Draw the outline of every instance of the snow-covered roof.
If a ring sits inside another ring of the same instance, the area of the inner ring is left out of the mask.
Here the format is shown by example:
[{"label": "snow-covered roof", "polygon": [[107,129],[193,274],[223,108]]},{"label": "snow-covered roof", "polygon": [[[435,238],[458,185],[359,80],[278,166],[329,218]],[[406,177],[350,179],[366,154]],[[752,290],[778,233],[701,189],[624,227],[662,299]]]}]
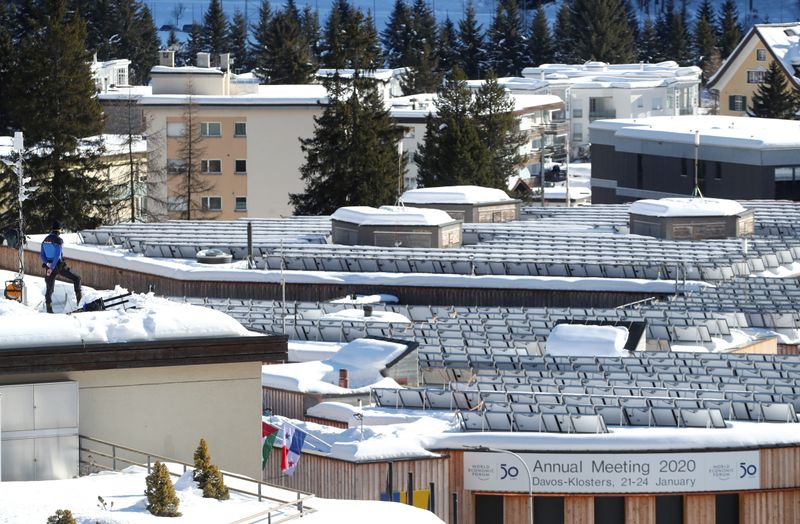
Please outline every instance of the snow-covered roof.
[{"label": "snow-covered roof", "polygon": [[796,83],[800,82],[800,77],[794,68],[800,66],[800,22],[777,24],[755,24],[755,29],[761,36],[766,45],[768,45],[785,69],[794,77]]},{"label": "snow-covered roof", "polygon": [[405,191],[399,201],[404,204],[475,204],[505,202],[514,200],[503,191],[499,189],[465,185],[467,186],[448,186],[412,189]]},{"label": "snow-covered roof", "polygon": [[169,66],[159,65],[153,67],[150,71],[150,75],[157,74],[196,74],[221,76],[225,74],[221,69],[214,67],[182,66]]},{"label": "snow-covered roof", "polygon": [[[234,337],[255,335],[229,316],[221,312],[202,307],[176,303],[147,294],[135,294],[127,298],[126,309],[117,308],[94,312],[84,312],[68,315],[57,312],[77,310],[70,284],[57,282],[53,301],[56,314],[45,314],[38,309],[44,293],[44,279],[26,275],[25,282],[29,304],[0,299],[0,322],[3,326],[0,348],[5,348],[135,342],[210,337]],[[119,295],[127,291],[120,288],[110,291],[96,291],[84,286],[84,303],[103,297],[107,298]],[[0,271],[3,282],[14,277],[12,272]]]},{"label": "snow-covered roof", "polygon": [[[420,118],[429,114],[436,115],[435,101],[438,96],[434,93],[422,93],[413,95],[392,98],[389,102],[391,115],[395,118]],[[528,110],[537,110],[544,106],[557,105],[563,105],[562,99],[554,95],[521,94],[509,93],[509,97],[513,103],[515,112],[524,112]]]},{"label": "snow-covered roof", "polygon": [[438,226],[455,222],[445,211],[434,209],[417,208],[400,206],[383,206],[376,208],[365,206],[351,206],[338,209],[331,215],[331,219],[361,225],[385,225],[408,226]]},{"label": "snow-covered roof", "polygon": [[100,100],[125,100],[132,99],[138,101],[138,99],[144,96],[152,95],[152,86],[116,86],[110,87],[97,95]]},{"label": "snow-covered roof", "polygon": [[258,93],[252,93],[233,95],[197,95],[177,94],[168,94],[143,96],[140,102],[144,105],[185,105],[191,100],[192,104],[203,105],[306,105],[316,106],[327,102],[327,91],[322,85],[312,84],[305,85],[258,85]]},{"label": "snow-covered roof", "polygon": [[[262,386],[302,393],[334,394],[367,393],[370,387],[399,387],[394,380],[385,378],[381,375],[381,371],[408,350],[408,346],[403,343],[372,339],[357,339],[343,346],[332,356],[326,360],[284,364],[275,364],[262,366]],[[342,369],[348,370],[349,388],[343,388],[338,385],[339,373]]]},{"label": "snow-covered roof", "polygon": [[134,154],[143,154],[147,152],[147,140],[140,135],[135,135],[131,136],[119,134],[103,134],[102,138],[107,155],[120,155],[129,153],[129,141],[130,143],[130,151]]},{"label": "snow-covered roof", "polygon": [[639,200],[631,204],[629,213],[657,217],[686,217],[709,216],[732,216],[744,212],[745,208],[737,201],[713,198],[682,198],[677,197],[673,198]]},{"label": "snow-covered roof", "polygon": [[554,356],[628,356],[629,352],[623,350],[629,335],[627,328],[620,326],[613,326],[574,324],[558,324],[551,330],[546,342],[546,354]]},{"label": "snow-covered roof", "polygon": [[[359,75],[366,78],[374,78],[374,79],[386,82],[390,80],[394,77],[403,75],[407,70],[407,68],[388,69],[380,68],[373,70],[359,70]],[[320,78],[333,76],[337,72],[340,77],[347,78],[352,77],[356,70],[352,69],[341,69],[323,68],[316,71],[316,76]]]},{"label": "snow-covered roof", "polygon": [[557,85],[562,84],[569,85],[575,88],[623,88],[628,89],[665,86],[677,82],[699,82],[701,71],[697,66],[682,67],[672,60],[654,64],[609,64],[602,62],[587,62],[583,64],[543,64],[537,67],[524,68],[522,72],[524,77]]},{"label": "snow-covered roof", "polygon": [[744,149],[789,149],[796,150],[800,145],[800,121],[775,119],[712,115],[686,115],[682,116],[662,116],[631,119],[597,120],[590,124],[590,132],[596,130],[613,132],[616,137],[653,141],[660,141],[694,145],[696,132],[700,132],[700,147],[709,146]]},{"label": "snow-covered roof", "polygon": [[[565,200],[567,195],[566,186],[556,186],[552,187],[545,187],[544,194],[545,199],[561,200]],[[591,188],[580,186],[571,186],[569,190],[569,195],[571,199],[586,199],[592,196]]]}]

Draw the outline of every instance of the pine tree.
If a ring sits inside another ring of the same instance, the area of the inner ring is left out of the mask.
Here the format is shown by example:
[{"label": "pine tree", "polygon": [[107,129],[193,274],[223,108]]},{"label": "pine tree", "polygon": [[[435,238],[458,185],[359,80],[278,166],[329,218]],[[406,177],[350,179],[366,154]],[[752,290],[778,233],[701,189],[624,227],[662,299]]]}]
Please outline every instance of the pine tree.
[{"label": "pine tree", "polygon": [[718,44],[722,59],[727,59],[733,51],[741,39],[742,35],[742,31],[738,21],[739,17],[737,8],[734,0],[725,0],[721,8],[721,12],[717,34],[718,34]]},{"label": "pine tree", "polygon": [[356,74],[349,80],[336,74],[323,80],[328,92],[328,102],[321,116],[315,118],[315,129],[313,137],[301,140],[301,147],[306,157],[300,173],[305,185],[303,193],[289,195],[296,215],[310,215],[329,214],[343,206],[363,205],[375,207],[393,203],[397,197],[398,181],[402,179],[405,160],[399,156],[397,145],[402,136],[402,131],[392,120],[374,80]]},{"label": "pine tree", "polygon": [[216,465],[211,464],[207,469],[205,483],[201,486],[204,498],[213,498],[217,500],[228,500],[230,496],[229,494],[229,490],[224,482],[222,474]]},{"label": "pine tree", "polygon": [[64,510],[60,509],[56,510],[55,514],[47,518],[47,524],[77,524],[77,523],[70,510]]},{"label": "pine tree", "polygon": [[204,52],[209,52],[213,56],[223,53],[229,52],[229,48],[230,44],[228,23],[224,12],[222,8],[220,0],[210,0],[207,10],[204,16],[201,35],[201,40]]},{"label": "pine tree", "polygon": [[15,70],[15,51],[14,42],[12,38],[14,18],[13,13],[13,4],[6,3],[6,0],[0,0],[0,135],[7,135],[11,133],[14,127],[11,118],[12,92],[10,88],[10,80]]},{"label": "pine tree", "polygon": [[467,6],[464,18],[458,23],[458,39],[456,47],[459,64],[468,79],[477,79],[481,78],[485,59],[484,46],[484,38],[482,32],[482,27],[477,21],[475,11],[471,0],[469,0]]},{"label": "pine tree", "polygon": [[671,48],[672,34],[674,30],[675,17],[674,4],[673,0],[666,0],[657,18],[655,27],[656,29],[658,46],[657,47],[656,62],[659,62],[671,59]]},{"label": "pine tree", "polygon": [[418,167],[418,184],[422,187],[432,187],[452,185],[488,185],[491,180],[491,154],[486,145],[482,142],[478,126],[474,118],[474,108],[472,92],[467,86],[465,74],[459,68],[455,68],[452,74],[438,91],[435,103],[436,115],[427,118],[424,144],[420,144],[413,158]]},{"label": "pine tree", "polygon": [[500,76],[521,76],[521,71],[526,63],[525,39],[522,28],[522,24],[516,0],[499,0],[493,22],[488,31],[489,48],[488,53],[488,67],[496,72]]},{"label": "pine tree", "polygon": [[272,11],[270,5],[269,0],[262,0],[259,9],[259,14],[257,23],[253,28],[253,39],[250,52],[252,62],[252,66],[255,70],[257,76],[264,78],[268,73],[268,47],[270,39],[270,28],[272,20]]},{"label": "pine tree", "polygon": [[410,41],[412,30],[411,14],[410,10],[403,0],[395,0],[395,3],[388,19],[385,27],[381,34],[381,41],[383,45],[384,55],[386,65],[390,68],[396,68],[405,66],[407,61],[407,55],[410,51],[411,45]]},{"label": "pine tree", "polygon": [[555,58],[555,51],[554,44],[545,12],[543,8],[539,6],[532,21],[527,41],[527,55],[528,61],[531,66],[537,66],[547,63],[552,63]]},{"label": "pine tree", "polygon": [[570,6],[571,28],[571,37],[574,42],[575,53],[580,61],[591,60],[603,61],[610,63],[629,63],[634,59],[635,55],[633,30],[630,26],[625,7],[622,0],[573,0]]},{"label": "pine tree", "polygon": [[797,102],[796,96],[790,89],[787,79],[776,62],[772,60],[763,78],[752,98],[752,104],[748,109],[748,115],[763,118],[795,119],[799,108]]},{"label": "pine tree", "polygon": [[651,19],[647,18],[644,22],[641,30],[639,33],[639,39],[637,45],[639,61],[647,63],[654,63],[660,61],[661,57],[661,50],[663,46],[661,45],[655,25]]},{"label": "pine tree", "polygon": [[228,50],[231,54],[232,63],[235,71],[247,72],[251,70],[249,51],[247,43],[248,31],[246,21],[244,15],[240,10],[236,9],[233,16],[230,26],[229,35],[229,46]]},{"label": "pine tree", "polygon": [[525,134],[521,133],[519,127],[519,120],[514,114],[514,103],[505,90],[498,84],[496,76],[491,72],[475,95],[474,110],[475,119],[478,124],[479,136],[482,142],[488,149],[490,156],[490,171],[487,186],[505,190],[510,177],[517,174],[520,166],[524,159],[519,152],[521,147],[527,140]]},{"label": "pine tree", "polygon": [[324,30],[324,40],[321,46],[320,58],[320,62],[323,67],[337,69],[344,69],[348,67],[347,46],[346,42],[347,38],[346,29],[350,21],[352,7],[347,0],[337,0],[332,4],[330,13],[326,22]]},{"label": "pine tree", "polygon": [[[25,154],[26,175],[31,177],[30,185],[40,187],[26,202],[26,221],[32,230],[47,230],[52,219],[62,219],[73,229],[93,228],[102,223],[113,205],[109,183],[99,176],[89,176],[84,173],[98,173],[101,169],[102,140],[88,138],[99,136],[103,129],[102,109],[96,97],[96,90],[90,69],[90,56],[86,46],[85,22],[74,13],[68,12],[66,0],[45,0],[38,11],[40,18],[26,22],[39,28],[23,36],[16,44],[15,70],[9,79],[9,93],[25,94],[14,97],[9,108],[14,126],[24,132],[27,150]],[[17,207],[9,204],[16,198],[16,182],[3,178],[0,183],[0,209],[5,209],[6,219]]]},{"label": "pine tree", "polygon": [[575,45],[574,32],[572,26],[572,19],[569,2],[563,2],[557,12],[556,19],[554,26],[555,50],[555,58],[558,63],[571,64],[577,62],[577,58],[575,52]]},{"label": "pine tree", "polygon": [[147,510],[152,514],[156,516],[175,517],[182,516],[178,510],[180,502],[175,492],[173,484],[167,467],[159,461],[154,464],[153,470],[146,478],[146,488],[145,493],[147,500]]},{"label": "pine tree", "polygon": [[202,36],[201,37],[202,28],[200,24],[194,21],[193,21],[190,27],[186,44],[183,48],[182,62],[186,65],[196,65],[197,55],[203,51]]},{"label": "pine tree", "polygon": [[[717,44],[716,34],[714,29],[715,25],[715,17],[713,7],[709,0],[704,0],[697,12],[693,38],[694,50],[694,63],[705,72],[708,63]],[[703,77],[704,83],[709,78],[704,73]]]},{"label": "pine tree", "polygon": [[193,480],[201,486],[206,482],[208,470],[212,463],[210,454],[207,443],[204,438],[201,438],[197,447],[193,455],[194,469],[192,476]]},{"label": "pine tree", "polygon": [[426,0],[415,0],[410,10],[410,20],[411,34],[408,50],[401,65],[410,69],[402,79],[401,84],[404,93],[409,94],[431,92],[435,91],[441,82],[442,76],[439,72],[438,57],[436,53],[437,39],[435,18]]},{"label": "pine tree", "polygon": [[692,60],[691,40],[689,32],[685,6],[673,14],[672,32],[670,36],[670,55],[672,59],[682,66],[690,65]]},{"label": "pine tree", "polygon": [[314,10],[307,3],[300,15],[300,25],[301,31],[309,47],[313,64],[319,64],[322,44],[321,40],[320,27],[318,12]]},{"label": "pine tree", "polygon": [[436,54],[438,59],[440,72],[447,74],[451,71],[453,66],[458,62],[458,58],[456,50],[456,32],[455,25],[448,16],[445,20],[439,27],[438,33]]},{"label": "pine tree", "polygon": [[346,38],[345,49],[348,67],[357,70],[361,69],[372,70],[379,68],[383,59],[377,32],[373,18],[369,13],[365,16],[361,9],[356,9],[352,13],[346,27]]},{"label": "pine tree", "polygon": [[265,82],[271,84],[306,84],[311,82],[314,69],[311,59],[310,47],[301,31],[298,11],[291,0],[284,9],[275,13],[271,21],[263,57],[264,61],[257,66],[255,73]]}]

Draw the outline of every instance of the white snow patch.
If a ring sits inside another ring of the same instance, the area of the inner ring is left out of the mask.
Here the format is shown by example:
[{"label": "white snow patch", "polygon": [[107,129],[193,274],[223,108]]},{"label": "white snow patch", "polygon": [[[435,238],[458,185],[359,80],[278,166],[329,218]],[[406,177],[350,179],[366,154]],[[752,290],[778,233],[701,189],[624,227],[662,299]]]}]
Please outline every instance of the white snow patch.
[{"label": "white snow patch", "polygon": [[404,204],[476,204],[514,201],[503,191],[498,189],[475,186],[445,186],[437,187],[412,189],[403,193],[399,200]]},{"label": "white snow patch", "polygon": [[588,325],[580,324],[558,324],[551,331],[546,342],[546,354],[556,356],[627,356],[630,354],[623,349],[628,338],[629,333],[626,327]]},{"label": "white snow patch", "polygon": [[362,322],[397,323],[412,323],[409,319],[402,314],[388,311],[373,310],[370,316],[365,316],[364,309],[344,309],[342,310],[326,314],[320,317],[321,320],[338,320]]},{"label": "white snow patch", "polygon": [[398,297],[390,294],[374,294],[370,295],[357,295],[353,296],[349,295],[338,299],[330,300],[330,303],[343,304],[367,304],[390,303],[398,303],[399,301]]},{"label": "white snow patch", "polygon": [[365,206],[349,206],[338,209],[331,215],[331,219],[361,225],[386,225],[435,226],[451,223],[455,221],[445,211],[434,209],[417,208],[400,206],[383,206],[376,208]]},{"label": "white snow patch", "polygon": [[630,213],[648,216],[661,217],[686,217],[709,216],[732,216],[744,212],[745,208],[738,202],[732,200],[700,197],[696,198],[676,198],[649,199],[639,200],[631,204]]}]

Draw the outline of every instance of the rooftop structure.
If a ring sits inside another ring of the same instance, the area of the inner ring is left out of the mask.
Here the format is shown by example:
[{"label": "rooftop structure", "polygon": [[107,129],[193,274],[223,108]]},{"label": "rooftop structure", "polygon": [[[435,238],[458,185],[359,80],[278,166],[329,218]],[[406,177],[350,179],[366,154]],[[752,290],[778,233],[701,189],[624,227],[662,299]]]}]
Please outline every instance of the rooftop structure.
[{"label": "rooftop structure", "polygon": [[406,191],[400,196],[399,201],[402,205],[410,205],[423,208],[432,208],[446,211],[452,218],[466,222],[503,222],[517,219],[519,215],[519,200],[513,199],[502,190],[475,186],[443,186],[445,187],[419,188]]},{"label": "rooftop structure", "polygon": [[384,206],[377,208],[363,206],[341,207],[331,216],[331,233],[333,244],[385,246],[403,246],[423,248],[440,248],[457,247],[461,245],[461,222],[455,220],[443,210],[397,206]]}]

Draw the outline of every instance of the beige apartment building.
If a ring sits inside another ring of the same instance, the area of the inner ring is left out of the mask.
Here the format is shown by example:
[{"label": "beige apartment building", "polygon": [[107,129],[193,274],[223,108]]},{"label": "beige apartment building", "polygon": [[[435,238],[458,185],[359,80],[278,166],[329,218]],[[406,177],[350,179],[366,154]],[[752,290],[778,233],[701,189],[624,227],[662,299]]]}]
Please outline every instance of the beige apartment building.
[{"label": "beige apartment building", "polygon": [[709,80],[708,87],[717,97],[719,115],[746,116],[748,108],[752,105],[752,98],[768,69],[771,62],[775,61],[788,80],[790,89],[800,89],[800,22],[776,24],[757,24],[752,27],[714,76]]},{"label": "beige apartment building", "polygon": [[326,99],[326,89],[320,85],[259,85],[256,79],[246,75],[232,76],[227,70],[227,59],[223,56],[218,67],[210,67],[208,55],[199,57],[199,67],[156,66],[151,72],[152,93],[141,97],[140,102],[148,127],[148,146],[151,162],[151,173],[161,172],[166,180],[166,193],[155,199],[166,203],[166,215],[170,218],[184,218],[189,196],[186,186],[186,131],[192,126],[199,138],[193,146],[192,163],[197,180],[191,195],[193,219],[230,220],[245,217],[269,217],[290,215],[289,194],[301,192],[304,186],[300,178],[300,167],[305,162],[299,139],[313,136],[314,117],[320,115]]}]

